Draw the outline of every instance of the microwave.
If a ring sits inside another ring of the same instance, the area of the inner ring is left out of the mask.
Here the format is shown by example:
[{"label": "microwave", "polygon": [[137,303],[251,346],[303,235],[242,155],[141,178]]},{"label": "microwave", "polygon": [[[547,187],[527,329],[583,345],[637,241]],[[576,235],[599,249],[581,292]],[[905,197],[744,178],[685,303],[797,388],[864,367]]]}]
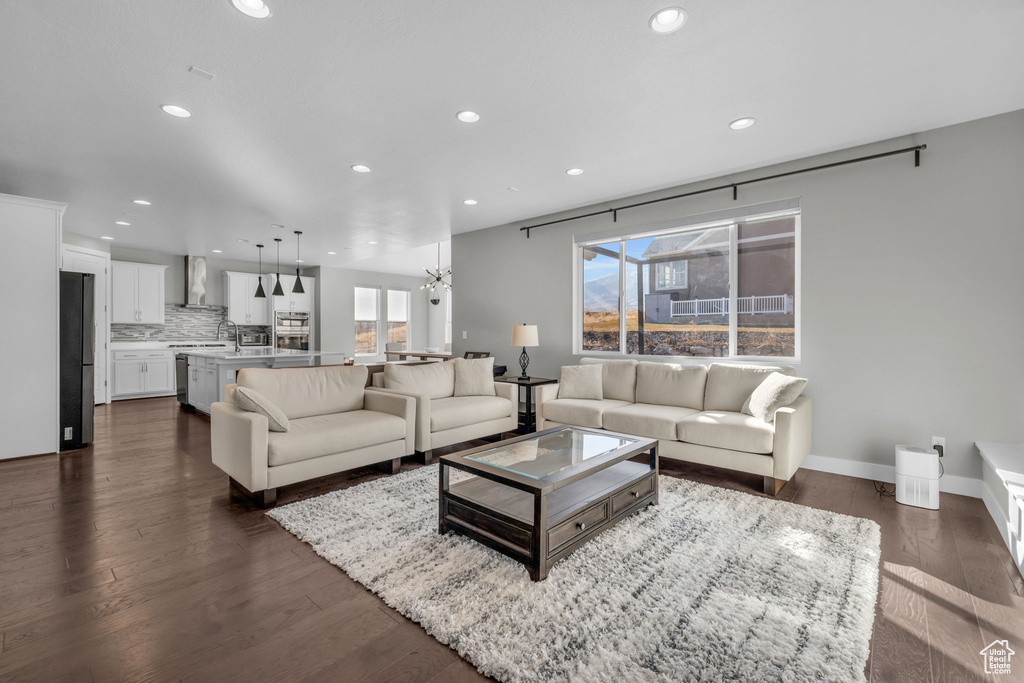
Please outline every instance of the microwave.
[{"label": "microwave", "polygon": [[257,332],[242,332],[240,339],[240,345],[245,346],[268,346],[268,337],[267,333]]}]

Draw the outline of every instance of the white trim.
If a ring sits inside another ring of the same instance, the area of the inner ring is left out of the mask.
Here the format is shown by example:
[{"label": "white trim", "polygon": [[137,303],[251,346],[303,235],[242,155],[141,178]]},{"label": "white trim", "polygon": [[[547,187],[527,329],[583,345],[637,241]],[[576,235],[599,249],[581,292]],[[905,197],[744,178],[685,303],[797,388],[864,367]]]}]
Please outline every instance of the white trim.
[{"label": "white trim", "polygon": [[981,482],[981,498],[993,521],[998,529],[1003,540],[1019,572],[1024,578],[1024,545],[1012,534],[1013,525],[995,499],[995,495],[984,482]]},{"label": "white trim", "polygon": [[[811,454],[807,456],[802,464],[803,468],[882,482],[895,483],[895,467],[891,465],[884,465],[873,463],[821,456]],[[940,491],[977,498],[982,498],[983,480],[953,475],[945,475],[939,479]]]}]

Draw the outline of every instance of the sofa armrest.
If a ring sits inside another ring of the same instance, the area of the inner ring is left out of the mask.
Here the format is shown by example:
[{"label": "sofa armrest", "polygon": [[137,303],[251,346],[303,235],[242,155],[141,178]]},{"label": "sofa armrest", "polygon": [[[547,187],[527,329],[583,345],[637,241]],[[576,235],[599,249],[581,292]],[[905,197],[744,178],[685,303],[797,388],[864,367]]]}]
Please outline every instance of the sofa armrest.
[{"label": "sofa armrest", "polygon": [[774,478],[787,481],[792,478],[810,452],[812,435],[812,405],[810,397],[801,396],[790,405],[777,410],[775,414],[775,431],[773,455],[774,463]]},{"label": "sofa armrest", "polygon": [[375,393],[395,395],[412,398],[415,402],[415,440],[414,444],[415,450],[423,452],[431,450],[430,429],[430,397],[426,395],[405,394],[392,389],[374,387],[371,391]]},{"label": "sofa armrest", "polygon": [[546,428],[543,406],[545,402],[556,399],[558,394],[559,384],[553,384],[543,385],[536,387],[535,400],[535,408],[537,429],[542,430]]},{"label": "sofa armrest", "polygon": [[364,393],[364,409],[398,416],[405,420],[406,426],[406,455],[412,454],[415,449],[416,421],[416,398],[392,392],[382,391],[378,389],[366,389]]},{"label": "sofa armrest", "polygon": [[510,412],[510,416],[515,418],[518,423],[519,389],[518,385],[506,382],[494,382],[494,387],[496,396],[504,398],[510,401],[511,405]]},{"label": "sofa armrest", "polygon": [[214,402],[211,406],[211,450],[213,463],[251,492],[258,492],[268,489],[268,418],[260,414],[241,410],[231,402]]}]

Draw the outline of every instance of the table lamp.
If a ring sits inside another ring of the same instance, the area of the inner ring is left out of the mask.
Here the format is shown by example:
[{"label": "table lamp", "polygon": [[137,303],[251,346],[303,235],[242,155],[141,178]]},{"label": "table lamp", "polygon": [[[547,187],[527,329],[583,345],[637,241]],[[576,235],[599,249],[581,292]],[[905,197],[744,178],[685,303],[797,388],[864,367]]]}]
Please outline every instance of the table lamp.
[{"label": "table lamp", "polygon": [[524,347],[519,359],[522,372],[519,380],[528,380],[527,369],[529,362],[529,357],[526,351],[526,347],[530,347],[539,346],[538,333],[538,329],[536,325],[531,325],[523,324],[514,326],[511,339],[511,346],[515,346]]}]

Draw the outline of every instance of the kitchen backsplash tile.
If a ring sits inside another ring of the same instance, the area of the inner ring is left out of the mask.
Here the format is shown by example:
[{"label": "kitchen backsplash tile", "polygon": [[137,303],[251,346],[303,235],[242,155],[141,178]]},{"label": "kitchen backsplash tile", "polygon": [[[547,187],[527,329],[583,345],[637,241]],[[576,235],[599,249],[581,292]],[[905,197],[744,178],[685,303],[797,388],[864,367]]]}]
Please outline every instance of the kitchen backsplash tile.
[{"label": "kitchen backsplash tile", "polygon": [[[110,324],[111,341],[135,341],[146,340],[159,341],[216,339],[218,325],[226,318],[227,308],[222,306],[210,306],[206,308],[186,308],[179,305],[165,304],[165,325],[147,324],[132,324],[114,323]],[[240,330],[251,332],[263,332],[270,333],[271,327],[255,326],[239,326]]]}]

